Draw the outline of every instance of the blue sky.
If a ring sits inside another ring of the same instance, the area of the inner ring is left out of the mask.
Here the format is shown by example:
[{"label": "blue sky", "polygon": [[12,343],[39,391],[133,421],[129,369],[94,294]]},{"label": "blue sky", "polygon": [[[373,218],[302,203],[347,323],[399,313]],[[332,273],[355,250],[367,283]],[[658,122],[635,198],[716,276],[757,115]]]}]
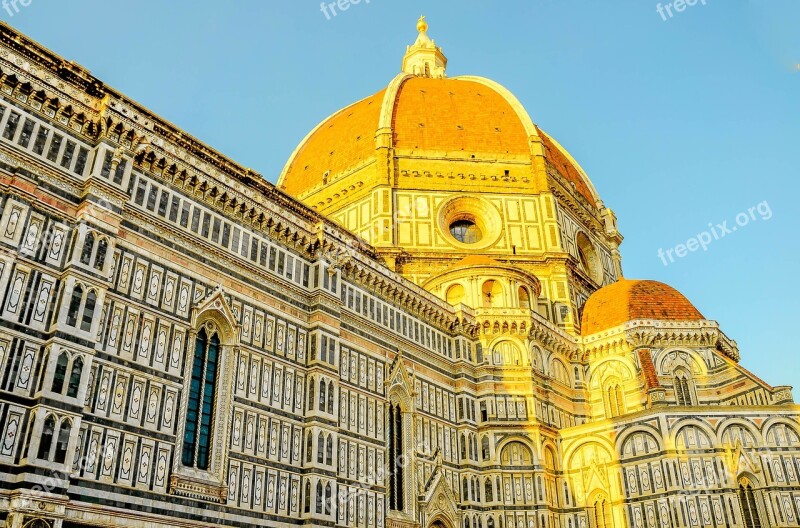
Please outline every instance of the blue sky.
[{"label": "blue sky", "polygon": [[[328,20],[316,0],[158,1],[35,0],[12,15],[0,10],[1,18],[68,59],[82,64],[99,78],[244,165],[252,167],[274,182],[292,149],[312,127],[333,111],[383,88],[398,71],[405,46],[414,41],[417,16],[427,14],[430,34],[449,56],[448,75],[474,74],[489,77],[508,87],[525,105],[535,122],[565,146],[588,172],[605,203],[616,212],[625,241],[622,247],[625,276],[663,280],[685,293],[708,318],[718,320],[725,332],[739,343],[743,364],[772,385],[792,384],[800,397],[800,360],[792,332],[798,322],[798,221],[800,112],[800,3],[795,0],[707,0],[663,20],[653,0],[577,1],[532,0],[476,1],[364,0]],[[772,215],[767,221],[756,211],[747,225],[666,266],[657,255],[718,224],[735,225],[737,215],[766,200]]]}]

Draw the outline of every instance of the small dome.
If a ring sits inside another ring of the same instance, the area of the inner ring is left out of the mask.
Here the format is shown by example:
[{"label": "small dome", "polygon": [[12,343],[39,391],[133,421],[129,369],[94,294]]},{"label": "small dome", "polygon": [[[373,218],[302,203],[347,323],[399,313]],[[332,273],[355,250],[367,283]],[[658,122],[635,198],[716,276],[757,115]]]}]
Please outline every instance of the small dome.
[{"label": "small dome", "polygon": [[660,282],[647,280],[622,280],[602,288],[593,293],[584,305],[582,317],[582,335],[589,335],[621,325],[632,320],[643,319],[675,321],[695,321],[705,319],[689,300],[674,288]]}]

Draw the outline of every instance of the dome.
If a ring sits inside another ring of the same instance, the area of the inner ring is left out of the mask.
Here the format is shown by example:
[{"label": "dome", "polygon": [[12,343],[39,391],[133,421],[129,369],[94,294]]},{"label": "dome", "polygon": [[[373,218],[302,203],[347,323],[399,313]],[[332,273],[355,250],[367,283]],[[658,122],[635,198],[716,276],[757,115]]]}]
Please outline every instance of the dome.
[{"label": "dome", "polygon": [[526,111],[512,93],[494,81],[474,76],[447,78],[445,74],[446,59],[426,33],[427,25],[422,23],[420,37],[408,48],[401,73],[384,89],[335,113],[323,121],[304,138],[286,163],[277,185],[291,195],[303,199],[331,182],[359,171],[373,163],[385,168],[387,164],[381,153],[390,148],[395,156],[440,159],[444,157],[472,161],[504,160],[532,168],[534,156],[542,156],[554,166],[572,188],[593,207],[599,199],[589,179],[574,159],[552,138],[535,125]]},{"label": "dome", "polygon": [[592,294],[584,305],[582,317],[582,335],[589,335],[612,328],[633,320],[642,319],[674,321],[695,321],[705,319],[689,300],[674,288],[660,282],[647,280],[632,280],[622,279],[616,283],[603,287]]}]

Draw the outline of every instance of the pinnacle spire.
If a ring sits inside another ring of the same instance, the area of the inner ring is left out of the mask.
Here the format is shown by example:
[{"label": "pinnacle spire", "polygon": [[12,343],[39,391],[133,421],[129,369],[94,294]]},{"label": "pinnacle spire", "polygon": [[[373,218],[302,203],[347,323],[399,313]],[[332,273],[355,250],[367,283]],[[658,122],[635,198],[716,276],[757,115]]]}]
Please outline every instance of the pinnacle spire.
[{"label": "pinnacle spire", "polygon": [[442,51],[427,34],[429,26],[424,15],[419,18],[416,27],[419,33],[416,40],[413,45],[407,47],[405,55],[403,59],[402,70],[405,73],[419,76],[437,78],[444,78],[446,74],[447,59]]}]

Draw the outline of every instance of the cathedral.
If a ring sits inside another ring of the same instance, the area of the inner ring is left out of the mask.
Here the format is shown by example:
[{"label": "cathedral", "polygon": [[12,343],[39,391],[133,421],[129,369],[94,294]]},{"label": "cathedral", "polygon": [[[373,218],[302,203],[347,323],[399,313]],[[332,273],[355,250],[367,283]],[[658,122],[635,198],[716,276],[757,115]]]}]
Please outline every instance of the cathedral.
[{"label": "cathedral", "polygon": [[0,25],[0,520],[9,528],[196,528],[225,527],[480,528],[738,528],[800,527],[800,411],[788,386],[772,387],[740,366],[738,344],[679,292],[660,282],[623,278],[617,221],[577,161],[533,120],[514,95],[497,82],[478,76],[447,77],[447,59],[422,18],[397,74],[385,88],[333,114],[308,133],[272,181],[236,163],[8,25]]}]

